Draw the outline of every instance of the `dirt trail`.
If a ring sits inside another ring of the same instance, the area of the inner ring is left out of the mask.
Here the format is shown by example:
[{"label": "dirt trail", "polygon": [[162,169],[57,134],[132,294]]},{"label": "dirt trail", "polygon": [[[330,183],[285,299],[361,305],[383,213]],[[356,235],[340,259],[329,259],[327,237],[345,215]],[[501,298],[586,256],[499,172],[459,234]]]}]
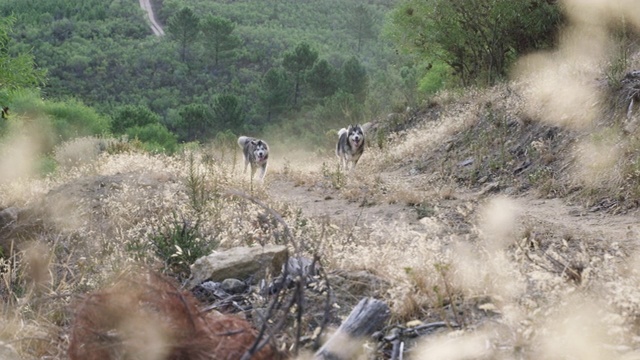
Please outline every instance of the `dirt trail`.
[{"label": "dirt trail", "polygon": [[611,242],[619,242],[637,239],[640,229],[640,217],[637,211],[622,215],[612,215],[602,211],[592,211],[579,206],[565,204],[562,199],[537,199],[530,196],[516,199],[522,211],[522,221],[531,224],[537,224],[559,232],[576,235],[577,234],[596,240],[600,239]]},{"label": "dirt trail", "polygon": [[150,24],[151,29],[156,36],[162,36],[165,34],[163,29],[162,28],[156,20],[150,1],[151,0],[140,0],[139,2],[141,7],[147,14]]},{"label": "dirt trail", "polygon": [[[516,226],[523,231],[527,229],[563,238],[570,237],[609,242],[622,242],[635,241],[640,233],[640,216],[637,211],[622,215],[614,215],[601,211],[591,211],[580,206],[568,204],[561,199],[539,199],[532,195],[524,195],[512,199],[519,214]],[[282,179],[272,180],[269,191],[274,198],[299,206],[303,214],[310,217],[327,217],[338,223],[351,223],[366,226],[372,224],[395,226],[399,221],[419,229],[421,224],[416,211],[412,207],[398,203],[393,204],[379,203],[369,205],[344,199],[338,190],[331,190],[310,186],[297,186],[293,182]],[[463,189],[457,189],[455,196],[449,199],[433,200],[432,206],[436,209],[434,218],[449,227],[445,232],[454,233],[461,231],[466,232],[475,221],[474,216],[479,204],[492,196],[473,192]],[[474,209],[463,216],[458,209]],[[464,222],[463,226],[455,225]]]},{"label": "dirt trail", "polygon": [[330,218],[336,222],[344,224],[354,224],[387,223],[391,224],[397,221],[417,222],[415,212],[407,206],[400,204],[369,205],[360,201],[350,201],[342,197],[339,191],[307,186],[298,186],[290,181],[279,179],[270,184],[270,194],[279,200],[298,206],[305,216],[317,218]]}]

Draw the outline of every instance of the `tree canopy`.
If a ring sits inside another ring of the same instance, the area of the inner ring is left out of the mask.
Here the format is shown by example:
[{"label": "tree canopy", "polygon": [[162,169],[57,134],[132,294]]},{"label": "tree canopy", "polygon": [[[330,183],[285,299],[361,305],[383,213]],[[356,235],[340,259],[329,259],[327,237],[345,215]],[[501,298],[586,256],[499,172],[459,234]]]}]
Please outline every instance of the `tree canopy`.
[{"label": "tree canopy", "polygon": [[[0,33],[0,38],[13,44],[0,60],[13,63],[2,67],[2,89],[39,86],[46,97],[53,99],[77,99],[114,119],[113,130],[123,134],[130,128],[159,124],[172,132],[179,141],[205,141],[213,139],[221,131],[264,131],[270,127],[301,128],[298,122],[315,134],[324,134],[327,128],[343,127],[346,120],[362,121],[421,100],[424,96],[457,81],[461,84],[490,84],[502,78],[516,56],[532,49],[551,45],[560,16],[556,6],[545,0],[526,0],[513,3],[505,0],[406,0],[394,1],[320,0],[313,2],[291,0],[271,1],[249,0],[224,1],[194,0],[163,0],[154,7],[158,21],[165,29],[167,36],[154,36],[138,3],[124,0],[109,1],[85,0],[81,3],[69,0],[5,0],[0,3],[0,12],[15,15],[14,32]],[[159,117],[150,123],[129,123],[117,118],[123,106],[143,107]],[[320,135],[314,140],[325,141]]]},{"label": "tree canopy", "polygon": [[4,92],[14,90],[31,87],[36,87],[44,83],[46,74],[45,70],[37,68],[33,56],[28,53],[22,53],[12,56],[10,50],[10,46],[12,42],[11,34],[15,21],[14,17],[10,17],[0,19],[0,90]]},{"label": "tree canopy", "polygon": [[453,69],[464,86],[478,81],[489,85],[502,78],[515,58],[526,51],[543,48],[551,45],[554,40],[553,35],[561,19],[558,7],[545,0],[533,0],[519,1],[497,0],[404,0],[392,13],[390,27],[387,28],[387,34],[397,47],[407,53],[421,56],[431,62],[443,62]]}]

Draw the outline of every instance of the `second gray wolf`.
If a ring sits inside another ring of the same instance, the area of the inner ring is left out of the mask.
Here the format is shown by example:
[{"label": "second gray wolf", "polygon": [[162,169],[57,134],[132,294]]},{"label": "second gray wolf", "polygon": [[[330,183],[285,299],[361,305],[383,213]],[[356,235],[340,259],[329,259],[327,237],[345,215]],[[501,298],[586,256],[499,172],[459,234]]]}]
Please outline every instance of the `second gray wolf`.
[{"label": "second gray wolf", "polygon": [[357,124],[358,125],[351,125],[347,128],[342,128],[338,133],[339,138],[336,147],[336,155],[340,160],[340,164],[344,170],[354,169],[365,148],[365,136],[364,131],[361,125]]},{"label": "second gray wolf", "polygon": [[269,145],[263,140],[245,136],[240,136],[238,139],[238,144],[243,150],[243,155],[245,163],[244,171],[246,174],[247,167],[251,165],[251,178],[252,180],[257,170],[260,169],[260,173],[259,177],[262,182],[266,174],[269,155]]}]

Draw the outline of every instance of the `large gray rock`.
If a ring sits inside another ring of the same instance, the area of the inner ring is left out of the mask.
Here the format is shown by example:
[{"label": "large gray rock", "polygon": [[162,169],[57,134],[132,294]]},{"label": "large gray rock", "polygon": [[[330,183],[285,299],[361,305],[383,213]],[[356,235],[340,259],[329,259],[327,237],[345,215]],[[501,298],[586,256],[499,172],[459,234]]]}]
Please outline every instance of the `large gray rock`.
[{"label": "large gray rock", "polygon": [[219,281],[229,278],[243,279],[253,275],[264,276],[265,270],[270,270],[274,275],[279,273],[287,256],[287,248],[283,245],[265,245],[267,246],[247,247],[238,247],[223,251],[214,253],[196,260],[191,266],[191,275],[188,285],[190,289],[208,280]]}]

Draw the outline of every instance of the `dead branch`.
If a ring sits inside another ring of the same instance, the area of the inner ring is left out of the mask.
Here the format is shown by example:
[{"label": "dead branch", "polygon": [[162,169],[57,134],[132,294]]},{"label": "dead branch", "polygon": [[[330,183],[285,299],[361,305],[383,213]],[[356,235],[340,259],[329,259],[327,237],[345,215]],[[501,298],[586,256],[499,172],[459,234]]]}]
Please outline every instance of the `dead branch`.
[{"label": "dead branch", "polygon": [[382,327],[390,315],[390,308],[382,301],[371,298],[363,298],[351,312],[349,316],[338,329],[320,349],[314,355],[314,359],[337,360],[343,360],[353,359],[356,354],[361,350],[361,341],[371,335]]}]

